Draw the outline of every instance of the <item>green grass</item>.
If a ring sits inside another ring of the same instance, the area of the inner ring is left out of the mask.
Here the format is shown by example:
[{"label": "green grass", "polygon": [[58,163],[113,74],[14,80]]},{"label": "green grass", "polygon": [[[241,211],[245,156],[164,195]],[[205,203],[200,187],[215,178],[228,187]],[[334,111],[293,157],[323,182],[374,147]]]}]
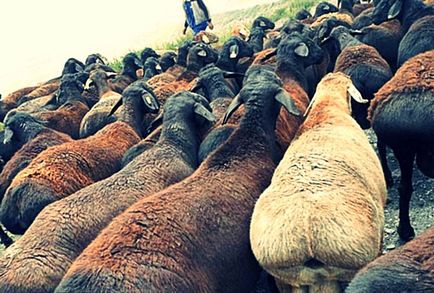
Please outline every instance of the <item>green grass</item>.
[{"label": "green grass", "polygon": [[[275,22],[281,20],[285,21],[294,17],[297,12],[302,9],[309,9],[322,0],[282,0],[270,4],[258,5],[246,9],[231,11],[213,16],[213,21],[215,28],[213,32],[219,37],[219,41],[216,46],[222,45],[225,42],[231,37],[231,30],[236,23],[242,24],[249,28],[254,19],[259,16],[264,16]],[[174,41],[166,42],[154,46],[154,49],[163,51],[170,50],[176,51],[179,46],[187,40],[192,39],[192,35],[190,31],[185,35],[180,34]],[[120,71],[122,67],[122,58],[110,60],[109,64],[117,71]],[[173,39],[170,35],[167,39]],[[140,50],[134,53],[140,54]]]}]

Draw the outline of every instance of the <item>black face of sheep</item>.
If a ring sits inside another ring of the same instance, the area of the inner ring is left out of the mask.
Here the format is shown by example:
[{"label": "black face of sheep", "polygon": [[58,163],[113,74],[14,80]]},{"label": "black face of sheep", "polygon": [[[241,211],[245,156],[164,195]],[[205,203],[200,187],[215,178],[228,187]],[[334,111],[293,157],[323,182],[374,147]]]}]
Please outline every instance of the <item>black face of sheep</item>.
[{"label": "black face of sheep", "polygon": [[348,28],[343,26],[339,26],[334,28],[333,28],[330,34],[327,38],[323,40],[323,43],[328,41],[329,39],[333,39],[337,41],[341,50],[342,50],[348,46],[363,44],[351,34],[353,32]]},{"label": "black face of sheep", "polygon": [[264,30],[264,31],[268,29],[274,29],[275,25],[271,20],[265,17],[261,16],[259,16],[253,21],[252,28],[258,27]]},{"label": "black face of sheep", "polygon": [[152,48],[146,48],[141,52],[140,57],[140,59],[143,64],[144,64],[149,57],[160,58],[160,54],[159,56]]},{"label": "black face of sheep", "polygon": [[323,22],[317,29],[315,33],[315,38],[318,42],[322,42],[328,37],[329,37],[331,32],[335,27],[342,26],[349,28],[351,26],[347,23],[337,19],[336,17],[331,17]]},{"label": "black face of sheep", "polygon": [[100,64],[104,65],[105,63],[102,56],[100,54],[97,53],[88,55],[85,61],[85,67],[86,67],[92,64]]},{"label": "black face of sheep", "polygon": [[374,24],[380,24],[385,21],[397,18],[401,10],[402,4],[403,6],[402,0],[381,0],[376,4],[372,15],[372,19]]},{"label": "black face of sheep", "polygon": [[148,57],[145,63],[144,64],[144,71],[145,69],[144,77],[146,78],[150,78],[162,72],[162,68],[157,58],[153,57]]},{"label": "black face of sheep", "polygon": [[283,63],[287,62],[291,63],[296,62],[303,65],[305,68],[311,65],[319,63],[323,58],[324,54],[322,50],[314,41],[307,37],[298,33],[292,33],[292,34],[284,38],[280,43],[277,49],[277,56],[278,62]]},{"label": "black face of sheep", "polygon": [[159,60],[163,73],[164,72],[169,68],[176,64],[176,62],[177,54],[174,52],[167,52],[163,54]]},{"label": "black face of sheep", "polygon": [[295,16],[295,19],[298,20],[302,20],[306,19],[310,17],[312,17],[311,13],[305,9],[301,9],[303,10],[298,11]]},{"label": "black face of sheep", "polygon": [[[82,93],[84,89],[84,84],[88,78],[90,74],[83,72],[73,74],[66,74],[62,77],[61,82],[59,89],[51,100],[47,102],[46,106],[50,105],[54,105],[59,106],[63,104],[68,101],[70,97],[76,98],[80,99]],[[85,103],[85,99],[82,99],[82,102]]]},{"label": "black face of sheep", "polygon": [[69,58],[66,62],[63,69],[62,74],[62,75],[66,74],[71,73],[71,74],[80,72],[84,71],[85,65],[80,61],[74,58]]},{"label": "black face of sheep", "polygon": [[[214,100],[212,96],[217,95],[217,97],[231,97],[235,96],[235,95],[226,83],[224,78],[230,78],[244,76],[244,75],[231,72],[227,72],[222,70],[213,64],[209,64],[202,68],[199,73],[199,79],[196,86],[194,87],[193,91],[198,90],[199,88],[203,89],[205,95],[209,101]],[[215,94],[212,92],[216,92]]]},{"label": "black face of sheep", "polygon": [[168,98],[164,106],[164,109],[159,116],[151,124],[148,130],[149,133],[160,124],[174,125],[171,128],[171,131],[176,130],[176,126],[180,124],[175,121],[186,121],[190,127],[195,127],[201,131],[196,131],[196,137],[194,138],[198,144],[202,136],[213,124],[215,121],[215,117],[212,113],[212,110],[206,98],[198,94],[186,91],[182,91]]},{"label": "black face of sheep", "polygon": [[187,65],[187,58],[189,50],[195,43],[196,45],[196,43],[190,40],[189,40],[185,42],[178,48],[178,54],[177,61],[176,63],[182,66],[186,67]]},{"label": "black face of sheep", "polygon": [[241,58],[245,57],[249,57],[253,55],[253,49],[250,44],[243,40],[239,37],[231,37],[224,45],[221,53],[226,52],[227,55],[228,53],[229,59],[233,59],[238,60]]},{"label": "black face of sheep", "polygon": [[127,53],[129,54],[125,55],[122,62],[123,62],[123,69],[128,68],[134,71],[143,67],[143,65],[141,61],[139,59],[136,54],[132,53]]},{"label": "black face of sheep", "polygon": [[322,15],[335,12],[338,12],[339,10],[336,6],[328,2],[322,2],[317,5],[314,16],[315,17],[317,18]]},{"label": "black face of sheep", "polygon": [[4,121],[5,125],[3,141],[4,144],[14,144],[20,142],[25,142],[45,127],[45,122],[37,119],[33,117],[29,114],[24,112],[18,112],[13,110],[9,112],[6,116]]},{"label": "black face of sheep", "polygon": [[187,58],[187,69],[198,72],[201,68],[207,64],[216,62],[218,58],[218,54],[216,50],[215,50],[210,46],[203,43],[197,43],[190,48]]}]

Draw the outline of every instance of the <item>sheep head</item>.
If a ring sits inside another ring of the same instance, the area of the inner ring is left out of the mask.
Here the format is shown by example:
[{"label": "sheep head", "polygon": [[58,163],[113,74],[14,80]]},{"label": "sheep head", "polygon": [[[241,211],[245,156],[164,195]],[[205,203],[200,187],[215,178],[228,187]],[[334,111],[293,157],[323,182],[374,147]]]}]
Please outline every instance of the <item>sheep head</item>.
[{"label": "sheep head", "polygon": [[385,21],[390,20],[397,18],[400,14],[402,9],[403,4],[403,0],[382,0],[377,3],[376,3],[372,16],[373,23],[378,25]]},{"label": "sheep head", "polygon": [[228,108],[223,120],[223,124],[225,124],[233,113],[243,104],[245,104],[246,112],[244,119],[249,119],[248,114],[249,111],[256,111],[260,109],[262,113],[263,126],[266,128],[274,128],[275,120],[282,104],[288,111],[290,113],[297,116],[301,116],[301,113],[295,104],[293,99],[289,95],[283,88],[283,83],[269,66],[252,65],[246,73],[243,89],[240,92],[232,101]]},{"label": "sheep head", "polygon": [[45,128],[46,122],[35,118],[29,114],[24,112],[19,112],[15,110],[11,110],[6,116],[4,120],[4,129],[3,144],[7,144],[12,143],[15,141],[27,141],[32,138],[44,128]]},{"label": "sheep head", "polygon": [[339,10],[336,6],[328,2],[320,2],[316,7],[314,17],[317,18],[321,16],[329,13],[338,12]]}]

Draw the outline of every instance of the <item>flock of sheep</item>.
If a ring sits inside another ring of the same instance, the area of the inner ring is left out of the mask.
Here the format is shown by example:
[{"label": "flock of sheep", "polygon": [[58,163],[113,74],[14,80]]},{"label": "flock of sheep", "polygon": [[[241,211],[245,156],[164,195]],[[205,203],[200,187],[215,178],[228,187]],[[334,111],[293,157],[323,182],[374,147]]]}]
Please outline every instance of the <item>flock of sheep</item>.
[{"label": "flock of sheep", "polygon": [[[151,48],[144,49],[140,56],[130,52],[123,59],[123,70],[117,74],[99,54],[90,54],[84,63],[71,57],[66,61],[61,76],[39,85],[18,90],[0,100],[0,119],[4,128],[0,133],[0,221],[8,232],[24,235],[13,244],[5,230],[0,229],[0,239],[7,248],[0,257],[0,292],[252,292],[262,271],[267,271],[270,291],[291,292],[434,292],[434,226],[416,237],[409,218],[413,164],[427,177],[434,178],[434,7],[419,0],[376,0],[372,3],[355,3],[351,0],[341,0],[337,7],[325,1],[317,5],[314,16],[304,9],[280,27],[264,17],[256,18],[249,30],[236,28],[233,35],[222,47],[214,48],[206,34],[183,44],[176,53],[168,52],[160,56]],[[394,184],[386,156],[387,147],[392,150],[400,166],[398,234],[407,244],[381,257],[387,189]],[[378,139],[379,158],[363,130],[372,127]]]}]

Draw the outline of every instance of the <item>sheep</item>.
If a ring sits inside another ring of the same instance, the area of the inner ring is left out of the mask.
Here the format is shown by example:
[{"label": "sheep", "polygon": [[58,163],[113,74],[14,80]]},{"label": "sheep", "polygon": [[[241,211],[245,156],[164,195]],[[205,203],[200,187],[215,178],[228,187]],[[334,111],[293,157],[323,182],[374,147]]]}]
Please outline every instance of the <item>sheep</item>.
[{"label": "sheep", "polygon": [[30,93],[31,92],[37,88],[39,87],[37,86],[32,86],[28,87],[25,87],[11,93],[6,96],[1,98],[0,101],[0,121],[4,121],[3,120],[7,113],[18,105],[18,100],[23,96]]},{"label": "sheep", "polygon": [[12,134],[11,139],[22,141],[24,145],[18,149],[18,150],[6,164],[0,175],[0,202],[11,182],[18,172],[25,168],[36,155],[51,146],[60,144],[72,141],[72,139],[67,135],[47,127],[44,121],[37,119],[26,113],[11,111],[7,116],[6,123],[7,127]]},{"label": "sheep", "polygon": [[373,46],[388,63],[395,72],[397,61],[398,49],[401,39],[402,39],[401,26],[398,20],[391,20],[383,23],[379,25],[372,24],[368,26],[363,28],[359,31],[353,31],[352,34],[356,36],[357,39],[368,45]]},{"label": "sheep", "polygon": [[260,16],[256,18],[255,18],[252,24],[251,30],[255,29],[253,28],[258,28],[258,27],[264,30],[265,31],[269,29],[274,29],[276,24],[266,17]]},{"label": "sheep", "polygon": [[413,189],[412,182],[413,165],[416,157],[416,165],[421,172],[430,178],[434,178],[433,165],[433,155],[432,151],[434,144],[433,137],[433,129],[430,125],[434,122],[431,112],[434,95],[434,50],[432,50],[415,56],[402,65],[391,80],[384,85],[375,95],[368,112],[368,118],[378,138],[378,147],[386,181],[392,183],[392,176],[387,164],[385,147],[389,146],[393,151],[401,169],[401,176],[398,189],[400,197],[400,204],[398,234],[404,240],[408,240],[414,237],[414,231],[409,220],[409,205]]},{"label": "sheep", "polygon": [[217,43],[219,40],[218,36],[210,32],[206,31],[201,31],[193,37],[196,42],[202,42],[206,44],[210,44]]},{"label": "sheep", "polygon": [[431,227],[413,240],[401,247],[392,251],[370,263],[358,273],[347,288],[346,292],[351,293],[376,292],[432,292],[434,288],[434,280],[433,276],[434,270],[434,234],[434,227]]},{"label": "sheep", "polygon": [[248,38],[250,34],[250,31],[244,24],[240,23],[236,23],[233,27],[231,31],[231,36],[238,37],[239,37],[244,40],[247,41]]},{"label": "sheep", "polygon": [[330,18],[334,17],[339,20],[345,22],[350,26],[352,25],[354,17],[353,17],[351,13],[341,12],[336,12],[334,13],[330,13],[323,15],[317,19],[309,26],[314,29],[315,29],[319,27],[323,22]]},{"label": "sheep", "polygon": [[160,58],[159,61],[160,64],[163,72],[164,72],[168,69],[176,64],[176,59],[177,55],[175,52],[169,51],[164,53],[163,53]]},{"label": "sheep", "polygon": [[47,126],[53,129],[67,134],[75,139],[79,138],[80,123],[82,119],[89,110],[85,100],[81,95],[83,89],[83,85],[76,74],[65,74],[62,78],[58,94],[57,94],[38,111],[33,112],[33,116],[38,119],[45,121]]},{"label": "sheep", "polygon": [[[350,30],[342,25],[332,30],[329,37],[338,41],[341,52],[337,58],[334,70],[334,72],[342,72],[350,76],[355,86],[361,93],[364,98],[370,101],[374,98],[374,94],[388,81],[392,78],[392,73],[389,65],[380,55],[376,49],[371,46],[362,43],[350,34]],[[370,104],[361,104],[352,102],[352,114],[355,119],[363,129],[369,128],[370,124],[367,118],[367,111]]]},{"label": "sheep", "polygon": [[336,6],[331,3],[327,2],[320,2],[316,7],[315,9],[314,18],[317,19],[322,16],[330,13],[334,13],[339,11],[339,10]]},{"label": "sheep", "polygon": [[[42,151],[51,146],[61,144],[72,140],[68,135],[61,133],[44,126],[44,121],[37,120],[30,115],[29,114],[13,111],[8,114],[7,124],[9,129],[13,132],[13,136],[21,136],[21,141],[27,141],[12,157],[1,170],[0,177],[0,203],[6,190],[17,173],[26,167],[30,162],[34,158]],[[12,239],[10,239],[0,226],[0,242],[3,243],[6,247],[12,244]]]},{"label": "sheep", "polygon": [[238,96],[230,106],[224,120],[226,121],[241,103],[245,104],[246,113],[238,127],[226,143],[213,153],[191,176],[161,192],[140,200],[111,222],[74,262],[54,292],[102,291],[107,292],[129,292],[136,291],[159,292],[249,292],[261,272],[249,248],[248,227],[252,208],[257,197],[268,184],[275,166],[274,157],[274,129],[281,102],[295,115],[301,114],[282,87],[282,83],[273,72],[261,67],[254,67],[248,70],[245,85]]},{"label": "sheep", "polygon": [[250,239],[253,253],[260,264],[266,271],[275,277],[279,289],[286,292],[291,289],[295,292],[339,292],[339,282],[348,282],[359,269],[377,256],[381,247],[384,218],[383,211],[386,199],[386,186],[379,161],[365,134],[351,117],[349,94],[360,102],[366,102],[357,91],[348,76],[342,73],[330,73],[323,78],[319,84],[304,121],[275,171],[270,185],[261,195],[255,205],[250,226]]},{"label": "sheep", "polygon": [[265,32],[262,28],[258,27],[252,29],[247,41],[251,46],[253,50],[254,54],[255,53],[262,51],[264,47],[264,39],[266,36]]},{"label": "sheep", "polygon": [[107,72],[111,72],[115,73],[115,72],[110,66],[106,65],[104,59],[100,54],[96,53],[97,54],[92,54],[88,55],[85,61],[85,67],[84,71],[88,73],[92,72],[92,71],[97,69],[101,69]]},{"label": "sheep", "polygon": [[95,70],[90,75],[86,87],[95,86],[98,92],[99,100],[85,115],[81,121],[79,133],[80,138],[84,138],[94,134],[105,126],[116,121],[117,116],[108,116],[108,114],[112,108],[122,95],[112,90],[111,89],[108,80],[112,76],[103,70]]},{"label": "sheep", "polygon": [[311,13],[305,9],[301,9],[303,10],[300,10],[296,13],[295,18],[297,20],[302,20],[307,19],[311,17],[312,17]]},{"label": "sheep", "polygon": [[374,9],[374,7],[372,7],[365,10],[353,19],[352,28],[356,30],[359,30],[372,24],[373,24],[372,16]]},{"label": "sheep", "polygon": [[162,57],[161,56],[155,52],[156,51],[151,48],[148,47],[144,48],[140,54],[140,60],[142,64],[145,64],[146,60],[151,57],[158,58]]},{"label": "sheep", "polygon": [[[143,117],[147,112],[154,113],[159,110],[157,100],[146,88],[143,83],[133,85],[125,90],[124,97],[130,102],[125,104],[119,121],[108,125],[91,137],[51,147],[41,153],[23,170],[14,178],[6,193],[0,208],[0,219],[7,229],[13,233],[22,234],[32,222],[36,216],[47,204],[65,197],[84,187],[111,175],[119,170],[123,154],[133,145],[139,142],[140,138],[138,135]],[[118,102],[114,107],[112,113],[122,103]]]},{"label": "sheep", "polygon": [[[113,218],[135,202],[185,178],[193,172],[197,165],[197,149],[201,132],[206,131],[210,124],[205,121],[212,118],[209,106],[204,98],[188,92],[182,92],[170,98],[166,103],[163,120],[163,131],[157,144],[152,148],[138,157],[119,172],[104,180],[91,185],[64,199],[55,203],[44,209],[23,237],[4,253],[0,261],[0,291],[5,292],[12,290],[17,293],[32,291],[52,292],[60,281],[62,277],[73,261],[81,252]],[[44,263],[40,264],[38,258],[28,257],[38,255],[44,258]]]},{"label": "sheep", "polygon": [[74,58],[69,58],[65,63],[62,72],[61,76],[50,80],[45,83],[28,94],[22,97],[18,101],[18,105],[23,103],[34,99],[39,97],[46,96],[55,92],[59,87],[61,82],[61,78],[66,74],[73,74],[82,72],[84,69],[84,64],[80,61]]},{"label": "sheep", "polygon": [[122,95],[123,91],[128,85],[137,80],[136,71],[144,66],[143,65],[140,60],[135,53],[130,52],[124,56],[122,61],[123,67],[121,73],[117,76],[109,81],[110,89]]},{"label": "sheep", "polygon": [[144,64],[144,72],[143,79],[149,79],[158,74],[162,72],[162,68],[157,58],[153,57],[148,57]]},{"label": "sheep", "polygon": [[401,29],[404,34],[398,49],[398,54],[397,67],[399,67],[408,59],[420,53],[434,49],[434,6],[428,6],[419,0],[397,0],[389,2],[388,0],[381,0],[375,7],[373,14],[373,21],[376,25],[386,20],[398,19],[402,25]]}]

